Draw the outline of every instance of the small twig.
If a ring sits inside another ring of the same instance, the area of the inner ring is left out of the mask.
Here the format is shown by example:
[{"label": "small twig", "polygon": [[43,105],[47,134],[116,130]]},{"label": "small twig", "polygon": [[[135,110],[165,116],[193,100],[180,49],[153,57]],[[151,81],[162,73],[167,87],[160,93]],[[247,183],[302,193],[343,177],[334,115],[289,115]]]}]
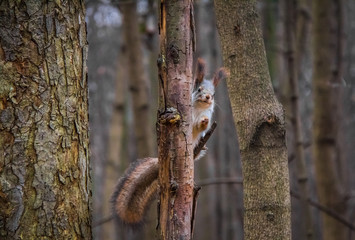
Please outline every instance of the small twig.
[{"label": "small twig", "polygon": [[197,184],[197,185],[202,186],[204,186],[216,184],[243,184],[243,180],[240,178],[217,178],[215,179],[208,179],[200,180]]},{"label": "small twig", "polygon": [[[332,210],[324,206],[313,200],[308,198],[307,203],[328,215],[341,223],[353,231],[355,231],[355,225],[352,224],[344,218],[336,213]],[[203,185],[223,184],[242,184],[243,180],[242,179],[232,178],[221,178],[217,179],[206,179],[199,182],[198,181],[198,185],[205,186]],[[297,193],[290,191],[290,195],[293,197],[297,199],[301,199],[301,196]]]},{"label": "small twig", "polygon": [[93,227],[97,227],[113,220],[114,218],[114,217],[112,214],[111,216],[105,217],[102,219],[92,224]]},{"label": "small twig", "polygon": [[209,130],[206,133],[199,141],[198,145],[194,148],[194,159],[196,158],[201,151],[212,134],[217,126],[217,124],[215,121],[211,126]]},{"label": "small twig", "polygon": [[195,219],[197,207],[197,198],[199,194],[199,190],[202,188],[200,186],[196,186],[195,184],[193,194],[194,194],[193,199],[192,218],[191,216],[191,236],[193,236],[194,229],[195,225]]},{"label": "small twig", "polygon": [[[326,207],[313,200],[308,198],[307,201],[311,206],[315,207],[321,211],[325,213],[329,216],[335,219],[346,226],[350,229],[354,231],[355,231],[355,225],[354,225],[349,222],[344,218],[333,211],[334,210],[329,209]],[[291,192],[291,196],[297,199],[301,199],[301,196],[298,194],[292,191]]]},{"label": "small twig", "polygon": [[[292,162],[295,158],[295,154],[293,153],[291,153],[288,157],[288,163]],[[303,144],[303,148],[306,149],[310,147],[312,145],[311,142],[306,142],[304,143]]]}]

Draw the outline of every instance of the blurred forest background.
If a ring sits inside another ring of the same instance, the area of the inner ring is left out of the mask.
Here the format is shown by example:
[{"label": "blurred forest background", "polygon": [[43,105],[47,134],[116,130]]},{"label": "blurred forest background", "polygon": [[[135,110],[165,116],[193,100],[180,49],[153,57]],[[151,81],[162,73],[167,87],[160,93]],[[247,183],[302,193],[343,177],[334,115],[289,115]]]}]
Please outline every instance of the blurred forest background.
[{"label": "blurred forest background", "polygon": [[[89,72],[89,89],[91,158],[93,173],[93,208],[94,226],[93,230],[95,239],[154,239],[156,222],[156,204],[152,206],[145,226],[141,231],[130,232],[110,218],[111,213],[110,198],[116,182],[130,162],[140,157],[156,156],[157,152],[155,128],[158,84],[156,62],[159,50],[157,20],[158,2],[153,0],[102,1],[92,1],[86,0],[89,50],[88,68]],[[318,200],[315,178],[314,163],[312,159],[312,116],[314,112],[312,90],[312,20],[311,1],[303,0],[260,0],[258,5],[264,36],[264,40],[271,78],[276,95],[283,105],[286,113],[290,179],[292,196],[292,239],[313,239],[305,237],[311,232],[314,239],[322,239],[322,225],[320,218],[321,207],[317,205]],[[236,133],[231,113],[226,84],[222,82],[216,92],[217,105],[214,117],[219,125],[208,143],[208,154],[202,159],[195,163],[195,181],[202,186],[198,200],[197,214],[194,233],[194,238],[207,240],[211,239],[230,240],[243,238],[243,188],[239,182],[242,178],[241,167]],[[336,173],[334,181],[340,182],[339,189],[339,202],[342,212],[332,211],[334,217],[343,222],[348,239],[355,239],[354,224],[355,218],[355,162],[355,16],[355,1],[341,1],[342,7],[338,14],[344,18],[338,30],[344,53],[339,64],[342,69],[341,102],[330,115],[337,114],[338,124],[338,135]],[[212,0],[198,0],[194,3],[197,40],[196,58],[203,57],[207,63],[209,76],[222,65],[218,35]],[[290,81],[292,70],[289,63],[296,60],[296,85]],[[295,89],[298,89],[299,111],[294,110]],[[303,204],[299,199],[301,195],[310,198],[313,204]],[[296,160],[301,156],[305,163],[304,169]],[[290,43],[290,37],[296,35],[294,49]],[[296,118],[302,121],[295,127]],[[306,188],[301,183],[308,179]],[[297,59],[291,57],[296,53]]]}]

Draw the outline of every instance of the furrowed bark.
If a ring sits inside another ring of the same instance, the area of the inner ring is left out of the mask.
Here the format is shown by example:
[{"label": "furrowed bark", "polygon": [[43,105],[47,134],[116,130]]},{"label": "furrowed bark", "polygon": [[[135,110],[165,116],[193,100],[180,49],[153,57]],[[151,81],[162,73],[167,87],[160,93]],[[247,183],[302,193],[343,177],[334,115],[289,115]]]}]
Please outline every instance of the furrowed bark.
[{"label": "furrowed bark", "polygon": [[188,0],[176,1],[168,1],[162,0],[160,7],[160,36],[161,52],[158,61],[160,85],[160,90],[159,105],[157,127],[158,143],[159,169],[160,198],[159,209],[159,225],[158,234],[160,239],[191,239],[193,210],[194,184],[193,178],[194,172],[192,141],[192,114],[191,101],[192,91],[193,39],[192,8],[192,1]]},{"label": "furrowed bark", "polygon": [[84,2],[76,0],[74,1],[1,1],[0,6],[0,203],[0,239],[91,239],[91,185],[89,161],[87,71],[86,67],[87,49]]},{"label": "furrowed bark", "polygon": [[223,55],[224,65],[230,69],[231,75],[227,81],[235,123],[237,129],[242,161],[244,196],[244,239],[291,239],[290,214],[290,200],[288,170],[287,153],[285,139],[284,113],[282,107],[277,100],[273,91],[268,70],[261,30],[259,17],[255,5],[257,1],[233,0],[215,0],[215,5],[217,20],[217,25],[220,36]]}]

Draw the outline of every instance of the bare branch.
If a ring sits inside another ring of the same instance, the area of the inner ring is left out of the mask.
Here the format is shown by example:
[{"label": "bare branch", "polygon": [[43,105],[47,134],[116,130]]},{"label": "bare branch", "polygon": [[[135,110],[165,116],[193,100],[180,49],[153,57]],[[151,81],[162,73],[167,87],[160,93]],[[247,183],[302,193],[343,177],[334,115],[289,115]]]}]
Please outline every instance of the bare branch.
[{"label": "bare branch", "polygon": [[200,139],[198,144],[194,149],[194,159],[196,158],[203,148],[208,140],[209,140],[210,136],[212,135],[214,131],[217,126],[217,124],[215,121],[211,126],[210,128],[204,136]]},{"label": "bare branch", "polygon": [[97,227],[113,220],[114,219],[114,215],[109,215],[111,216],[104,217],[103,219],[99,220],[96,222],[95,222],[92,224],[93,228]]},{"label": "bare branch", "polygon": [[[325,213],[336,220],[348,227],[350,229],[354,231],[355,231],[355,225],[354,225],[349,222],[344,218],[336,213],[332,210],[324,206],[313,200],[308,198],[307,201],[311,206],[315,207],[321,211]],[[298,194],[292,191],[291,192],[291,196],[297,199],[301,199],[301,196]]]},{"label": "bare branch", "polygon": [[243,184],[243,182],[242,178],[215,178],[213,179],[208,179],[200,180],[197,184],[197,185],[202,186],[212,185],[219,184]]},{"label": "bare branch", "polygon": [[[307,202],[307,203],[312,206],[323,212],[341,223],[353,231],[355,231],[355,225],[349,222],[343,217],[336,213],[332,210],[328,208],[309,198],[308,197]],[[243,180],[240,178],[218,178],[214,179],[207,179],[199,181],[198,184],[200,186],[204,186],[218,184],[243,184]],[[299,194],[294,192],[295,191],[290,191],[291,196],[299,200],[301,197]]]},{"label": "bare branch", "polygon": [[[353,231],[355,231],[355,225],[354,225],[349,222],[344,218],[333,211],[325,207],[317,202],[313,200],[308,198],[307,203],[321,211],[340,222],[346,226]],[[243,184],[243,179],[241,178],[216,178],[212,179],[207,179],[201,180],[196,184],[199,186],[204,186],[222,184]],[[110,221],[113,220],[113,216],[109,216],[100,220],[95,223],[93,223],[93,227],[97,227]],[[292,197],[296,198],[297,199],[301,199],[301,196],[293,191],[290,192],[290,193]],[[199,189],[195,189],[195,194],[197,194]]]}]

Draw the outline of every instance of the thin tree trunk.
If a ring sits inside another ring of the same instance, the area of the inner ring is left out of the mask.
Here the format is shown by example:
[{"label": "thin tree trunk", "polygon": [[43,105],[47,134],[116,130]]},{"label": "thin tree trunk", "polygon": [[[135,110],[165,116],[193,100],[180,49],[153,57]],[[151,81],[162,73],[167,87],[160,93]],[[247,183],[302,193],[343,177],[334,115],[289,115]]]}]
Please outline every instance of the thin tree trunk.
[{"label": "thin tree trunk", "polygon": [[153,129],[150,123],[151,118],[150,113],[151,106],[150,105],[150,83],[144,70],[143,59],[143,52],[141,40],[141,35],[139,31],[137,8],[137,4],[136,1],[123,1],[120,6],[123,17],[123,31],[127,48],[129,79],[129,88],[132,95],[134,118],[135,137],[137,144],[137,157],[140,158],[151,156],[153,152]]},{"label": "thin tree trunk", "polygon": [[0,7],[0,163],[0,239],[91,239],[91,216],[90,212],[91,196],[88,138],[88,105],[86,60],[87,56],[87,47],[84,3],[80,1],[58,1],[45,3],[37,1],[1,1]]},{"label": "thin tree trunk", "polygon": [[290,218],[290,198],[287,159],[287,153],[285,141],[284,113],[274,94],[271,84],[262,37],[259,17],[255,5],[256,1],[228,0],[215,0],[215,6],[217,18],[217,24],[221,41],[224,62],[231,72],[231,77],[227,81],[230,95],[233,114],[238,134],[242,161],[244,194],[244,232],[245,239],[291,239]]},{"label": "thin tree trunk", "polygon": [[[208,66],[213,66],[213,68],[208,68],[206,73],[211,74],[208,70],[213,70],[217,65],[216,56],[212,57],[216,51],[216,32],[213,32],[212,26],[215,27],[215,22],[213,6],[213,1],[195,1],[194,15],[195,17],[197,46],[195,58],[199,57],[205,59]],[[198,239],[223,239],[220,233],[221,229],[220,225],[222,221],[219,212],[217,212],[217,208],[221,203],[220,198],[224,198],[220,192],[220,188],[211,187],[207,189],[203,189],[199,198],[199,207],[197,210],[196,229],[194,236]],[[218,130],[221,128],[217,127],[215,131],[214,135],[209,144],[213,147],[209,147],[207,156],[203,160],[196,162],[195,175],[196,178],[208,177],[214,179],[217,175],[217,164],[214,147],[215,146],[214,142],[218,136]],[[217,107],[214,114],[214,120],[217,116],[216,113]],[[205,197],[204,191],[207,191],[208,195]],[[208,200],[208,205],[202,203]],[[204,174],[205,167],[208,172]],[[210,230],[206,232],[206,226]],[[216,89],[220,91],[220,86]],[[220,96],[216,93],[216,97]]]},{"label": "thin tree trunk", "polygon": [[279,85],[274,83],[277,76],[277,47],[281,47],[277,43],[276,24],[279,20],[279,14],[277,10],[278,1],[269,1],[261,1],[263,6],[262,8],[261,17],[263,36],[265,46],[268,65],[271,78],[274,84],[275,91],[279,90]]},{"label": "thin tree trunk", "polygon": [[[343,101],[344,105],[344,122],[343,129],[345,129],[344,134],[345,141],[343,146],[346,154],[345,155],[347,169],[344,172],[345,177],[343,186],[350,190],[352,186],[354,192],[355,180],[352,174],[347,174],[355,171],[355,166],[354,162],[355,150],[354,145],[355,147],[355,103],[354,99],[355,83],[355,73],[353,70],[355,66],[355,51],[345,51],[345,58],[344,62],[346,63],[344,74],[344,79],[346,79],[346,86],[344,90],[344,97]],[[355,10],[355,1],[346,1],[345,4],[345,33],[351,33],[355,32],[355,16],[353,13]],[[355,198],[351,198],[349,202],[349,207],[347,211],[348,220],[353,223],[355,223]],[[355,49],[355,34],[348,34],[346,38],[346,45],[345,49]],[[349,239],[355,239],[355,231],[351,231],[349,234]]]},{"label": "thin tree trunk", "polygon": [[193,45],[194,41],[193,10],[192,0],[170,1],[166,1],[162,0],[160,7],[160,36],[161,52],[158,62],[159,69],[160,89],[159,107],[157,124],[159,167],[160,200],[159,207],[159,239],[191,239],[192,233],[192,227],[194,211],[193,207],[194,203],[194,168],[192,142],[192,110],[191,106],[192,86]]},{"label": "thin tree trunk", "polygon": [[[103,186],[105,195],[104,202],[109,203],[112,197],[112,188],[117,182],[117,178],[122,174],[129,164],[127,157],[124,157],[123,151],[124,131],[124,121],[127,99],[128,82],[127,71],[124,70],[127,66],[127,60],[125,48],[123,43],[119,56],[117,67],[117,73],[115,87],[115,99],[113,109],[112,117],[110,125],[108,147],[107,146],[108,156],[106,167],[106,184]],[[110,222],[101,226],[102,230],[101,229],[102,234],[100,239],[116,239],[125,240],[122,236],[124,229],[116,227],[119,225],[116,221],[110,221]],[[112,215],[112,208],[106,205],[103,211],[103,216],[108,216]]]},{"label": "thin tree trunk", "polygon": [[[113,113],[114,101],[113,97],[115,93],[114,88],[116,63],[118,52],[111,49],[116,49],[119,45],[119,39],[113,37],[119,35],[120,29],[111,25],[107,25],[103,26],[101,21],[97,17],[99,12],[102,12],[102,3],[99,1],[89,1],[87,5],[88,9],[87,21],[88,27],[88,40],[90,44],[90,49],[88,57],[88,69],[90,98],[89,99],[90,129],[90,151],[93,173],[93,221],[95,225],[93,229],[93,237],[102,239],[104,234],[109,233],[102,228],[104,225],[97,226],[96,224],[108,216],[104,213],[109,209],[111,210],[105,192],[110,185],[106,181],[110,170],[112,170],[112,165],[109,165],[109,138],[111,118]],[[109,9],[105,8],[112,13],[116,10],[112,8]],[[111,169],[108,170],[108,164]]]},{"label": "thin tree trunk", "polygon": [[[314,234],[311,207],[306,200],[309,199],[308,175],[306,167],[303,134],[303,129],[301,119],[299,96],[299,87],[298,64],[300,63],[299,58],[301,55],[302,49],[296,49],[296,46],[301,45],[296,42],[296,39],[300,41],[300,37],[295,34],[303,32],[297,28],[302,28],[305,26],[296,24],[297,20],[297,4],[292,0],[287,0],[285,5],[286,19],[285,23],[287,52],[287,66],[288,78],[290,86],[290,94],[291,120],[294,136],[293,143],[294,143],[296,167],[297,175],[301,196],[300,200],[301,204],[301,215],[302,223],[300,229],[302,239],[314,239]],[[305,34],[302,38],[306,38]]]},{"label": "thin tree trunk", "polygon": [[295,47],[297,55],[297,58],[295,59],[295,63],[298,76],[300,76],[302,72],[302,64],[300,64],[304,61],[307,50],[309,35],[310,24],[311,20],[310,13],[310,8],[311,2],[307,0],[297,0],[297,7],[295,15],[296,13],[296,23],[295,21],[296,26],[295,35],[296,33],[295,40]]},{"label": "thin tree trunk", "polygon": [[[314,69],[313,78],[314,109],[313,118],[313,154],[316,176],[316,184],[320,204],[325,206],[340,214],[346,213],[346,202],[342,179],[343,180],[341,168],[342,161],[339,148],[342,143],[339,140],[340,123],[342,118],[341,111],[342,105],[342,88],[343,90],[342,78],[343,46],[342,41],[343,35],[342,30],[342,15],[343,1],[329,0],[325,1],[315,0],[313,3],[313,65]],[[346,239],[348,231],[341,223],[322,213],[323,229],[323,239]]]},{"label": "thin tree trunk", "polygon": [[[195,59],[202,58],[206,60],[206,65],[214,67],[206,69],[208,75],[210,74],[209,70],[213,70],[217,65],[212,56],[212,52],[216,49],[215,39],[213,35],[213,29],[211,26],[215,27],[215,22],[213,6],[213,0],[207,1],[194,1],[194,13],[196,29],[196,40],[197,42],[195,55]],[[218,239],[217,231],[219,219],[217,217],[215,208],[219,194],[215,194],[217,190],[214,186],[206,189],[204,188],[199,196],[199,202],[197,212],[194,236],[197,239],[202,239],[206,240],[213,239]],[[216,176],[216,168],[213,151],[211,146],[213,140],[215,140],[219,127],[217,127],[214,133],[214,135],[209,142],[208,153],[202,160],[195,163],[195,179],[212,178],[213,180]],[[205,231],[207,227],[209,231]],[[220,96],[217,93],[216,97]]]},{"label": "thin tree trunk", "polygon": [[[209,145],[210,145],[206,159],[199,163],[199,165],[205,164],[209,171],[209,178],[222,177],[237,177],[236,170],[241,168],[238,166],[239,156],[239,149],[235,148],[234,144],[237,140],[235,132],[234,122],[232,117],[227,87],[225,82],[221,82],[216,91],[216,96],[215,101],[217,105],[214,112],[214,118],[219,124]],[[206,189],[209,193],[208,199],[210,203],[207,210],[201,210],[201,203],[198,210],[205,213],[204,221],[197,222],[200,226],[205,226],[206,219],[210,219],[211,225],[208,232],[202,227],[200,231],[205,233],[205,239],[226,239],[230,240],[242,238],[242,218],[239,214],[243,207],[241,187],[239,186],[226,186],[222,185],[217,188],[212,188]],[[217,35],[216,22],[213,0],[199,2],[199,14],[201,18],[196,28],[197,36],[197,48],[198,56],[207,60],[207,65],[216,67],[222,65],[222,59],[219,40]]]},{"label": "thin tree trunk", "polygon": [[[142,42],[142,35],[140,31],[137,10],[137,1],[123,1],[120,5],[120,9],[123,15],[123,31],[125,44],[128,58],[127,62],[129,89],[132,97],[134,120],[134,129],[137,154],[137,158],[140,158],[152,156],[154,152],[153,147],[154,138],[153,137],[153,126],[151,120],[151,111],[150,82],[144,68],[144,56]],[[133,234],[132,232],[130,239],[139,239],[141,240],[154,238],[154,224],[147,224],[145,228],[137,229]],[[157,211],[149,211],[149,219]]]}]

